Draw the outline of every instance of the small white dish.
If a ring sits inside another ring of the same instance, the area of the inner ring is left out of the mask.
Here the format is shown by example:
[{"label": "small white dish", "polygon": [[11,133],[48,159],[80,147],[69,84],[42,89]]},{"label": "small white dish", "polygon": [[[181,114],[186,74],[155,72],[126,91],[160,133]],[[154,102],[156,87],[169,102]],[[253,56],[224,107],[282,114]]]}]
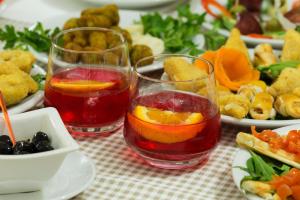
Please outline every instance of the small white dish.
[{"label": "small white dish", "polygon": [[84,1],[92,3],[96,5],[101,5],[110,4],[112,3],[116,4],[121,8],[127,8],[125,9],[134,8],[134,9],[141,8],[146,8],[151,7],[164,5],[170,3],[177,1],[175,0],[150,0],[152,1],[146,0],[84,0]]},{"label": "small white dish", "polygon": [[[236,153],[232,162],[232,173],[233,179],[235,184],[242,193],[250,200],[262,200],[264,199],[256,195],[248,193],[245,193],[240,187],[240,183],[244,176],[245,176],[249,175],[244,171],[238,168],[235,167],[237,166],[246,167],[246,162],[251,156],[249,152],[246,149],[240,148],[239,147]],[[276,129],[274,129],[274,131],[281,135],[285,135],[291,130],[300,130],[300,124],[295,124],[297,125],[293,125],[280,128]]]},{"label": "small white dish", "polygon": [[[16,114],[24,112],[32,108],[40,102],[41,102],[44,96],[44,91],[40,90],[39,90],[35,93],[30,95],[24,99],[19,103],[8,108],[9,115],[10,114]],[[34,65],[31,71],[31,75],[41,74],[44,75],[46,74],[45,70],[41,67],[37,65]],[[0,110],[0,114],[2,113]]]},{"label": "small white dish", "polygon": [[[38,191],[44,188],[45,184],[54,176],[62,164],[66,156],[70,153],[79,149],[79,147],[75,140],[73,139],[65,127],[56,109],[52,108],[45,108],[12,116],[11,117],[11,123],[17,141],[31,139],[36,132],[41,131],[47,133],[51,141],[51,144],[54,150],[39,153],[19,155],[0,155],[0,194],[4,194],[24,192]],[[0,118],[0,134],[7,134],[7,129],[3,120],[3,118]]]},{"label": "small white dish", "polygon": [[94,180],[96,175],[96,171],[94,163],[87,157],[83,153],[79,152],[73,152],[68,155],[64,161],[62,165],[54,177],[50,181],[46,183],[44,190],[36,192],[23,193],[4,195],[0,195],[0,200],[64,200],[69,199],[77,195],[82,192],[89,187]]}]

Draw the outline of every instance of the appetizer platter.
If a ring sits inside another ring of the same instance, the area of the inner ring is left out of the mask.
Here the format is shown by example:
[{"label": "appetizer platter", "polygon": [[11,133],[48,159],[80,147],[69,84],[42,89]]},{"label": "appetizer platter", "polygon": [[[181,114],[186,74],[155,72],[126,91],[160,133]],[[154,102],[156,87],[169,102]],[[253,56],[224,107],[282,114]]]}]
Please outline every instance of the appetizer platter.
[{"label": "appetizer platter", "polygon": [[297,30],[298,22],[298,14],[297,1],[290,0],[282,1],[278,0],[272,1],[263,1],[259,0],[253,1],[244,0],[240,1],[232,0],[221,1],[215,0],[201,0],[202,5],[200,9],[202,11],[206,11],[208,14],[206,18],[206,22],[203,24],[208,30],[215,29],[221,34],[228,37],[232,28],[236,27],[241,31],[243,40],[251,45],[256,45],[262,43],[268,43],[277,48],[281,48],[283,44],[283,39],[285,31],[292,29]]},{"label": "appetizer platter", "polygon": [[14,114],[23,112],[33,107],[43,99],[43,92],[41,89],[43,80],[45,75],[45,70],[38,66],[34,64],[35,58],[30,52],[19,50],[7,50],[3,51],[0,51],[0,88],[4,96],[4,98],[8,106],[8,111],[10,114]]},{"label": "appetizer platter", "polygon": [[235,139],[240,147],[235,156],[232,165],[232,173],[235,184],[246,196],[250,200],[258,200],[267,199],[274,200],[297,199],[299,198],[299,179],[300,175],[299,148],[298,146],[294,146],[300,138],[300,125],[293,125],[273,130],[264,130],[260,132],[255,131],[255,127],[252,127],[252,134],[240,132]]},{"label": "appetizer platter", "polygon": [[[98,27],[111,28],[122,33],[128,44],[131,63],[134,66],[137,60],[147,56],[156,55],[162,53],[172,53],[176,52],[192,54],[198,54],[204,47],[204,37],[200,34],[201,30],[201,26],[204,20],[204,15],[192,14],[189,5],[178,7],[178,17],[171,17],[163,16],[158,13],[148,13],[133,11],[119,11],[118,7],[114,5],[107,5],[99,8],[89,8],[84,10],[79,13],[74,13],[56,16],[56,17],[45,20],[40,23],[37,23],[28,29],[24,29],[24,32],[28,33],[29,37],[38,34],[44,38],[42,42],[46,45],[40,47],[39,45],[33,46],[30,43],[29,48],[32,51],[39,61],[47,63],[48,59],[47,54],[49,50],[51,41],[49,38],[53,37],[59,29],[67,29],[85,26],[94,26]],[[158,69],[152,65],[141,66],[139,71],[142,72],[152,71]],[[111,13],[111,18],[105,16],[105,13]],[[171,29],[166,29],[170,25],[175,26]],[[179,30],[178,34],[173,34]],[[2,32],[8,32],[7,29]],[[161,24],[161,26],[157,26],[157,24]],[[34,41],[37,43],[41,41]],[[186,23],[181,23],[183,21]],[[183,36],[188,35],[188,37]]]}]

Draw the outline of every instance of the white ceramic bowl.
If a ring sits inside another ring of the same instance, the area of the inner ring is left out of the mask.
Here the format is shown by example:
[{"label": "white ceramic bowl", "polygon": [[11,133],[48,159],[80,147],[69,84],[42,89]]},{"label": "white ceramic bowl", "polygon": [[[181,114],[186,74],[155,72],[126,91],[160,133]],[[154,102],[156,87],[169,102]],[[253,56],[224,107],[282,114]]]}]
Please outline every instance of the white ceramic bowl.
[{"label": "white ceramic bowl", "polygon": [[[24,113],[11,116],[12,125],[17,141],[31,139],[36,132],[41,131],[47,133],[51,141],[51,145],[53,146],[54,150],[39,153],[22,155],[0,155],[0,194],[4,194],[13,193],[34,191],[41,190],[50,178],[53,177],[60,167],[63,161],[68,154],[79,149],[78,145],[66,129],[56,109],[52,108],[47,108]],[[7,134],[3,119],[0,117],[0,134]]]}]

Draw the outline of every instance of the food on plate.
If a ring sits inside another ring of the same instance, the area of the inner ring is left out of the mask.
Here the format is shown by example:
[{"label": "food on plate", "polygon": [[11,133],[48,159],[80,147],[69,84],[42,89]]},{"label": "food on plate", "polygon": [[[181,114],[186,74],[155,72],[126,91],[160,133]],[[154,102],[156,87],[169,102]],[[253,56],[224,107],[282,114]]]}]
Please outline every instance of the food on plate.
[{"label": "food on plate", "polygon": [[[300,198],[300,169],[299,171],[300,163],[299,155],[300,149],[298,144],[300,141],[300,130],[291,130],[282,136],[271,130],[264,130],[259,133],[255,131],[255,127],[251,127],[253,133],[251,134],[240,132],[237,136],[236,140],[239,145],[245,148],[249,151],[251,157],[246,161],[245,166],[234,166],[248,173],[249,174],[242,179],[240,185],[243,190],[250,193],[255,194],[265,199],[276,200],[296,200]],[[253,150],[261,154],[262,155],[256,154]]]},{"label": "food on plate", "polygon": [[[249,61],[246,56],[242,51],[231,48],[223,47],[218,50],[214,52],[207,51],[209,52],[202,55],[202,58],[208,59],[214,65],[214,69],[216,80],[222,85],[229,88],[233,91],[237,91],[241,85],[246,84],[252,81],[259,80],[259,71],[255,70],[249,63]],[[203,69],[204,65],[199,62],[195,65],[202,69]]]},{"label": "food on plate", "polygon": [[300,159],[299,155],[300,151],[299,144],[297,147],[297,142],[300,143],[300,131],[294,130],[288,132],[286,136],[281,136],[277,133],[271,130],[264,130],[260,133],[255,131],[255,127],[251,126],[252,134],[242,132],[238,133],[237,138],[236,136],[236,141],[238,145],[258,152],[262,154],[275,159],[292,166],[300,169]]},{"label": "food on plate", "polygon": [[[254,0],[256,1],[246,0],[229,0],[225,1],[209,0],[201,0],[203,7],[212,18],[206,18],[207,21],[213,24],[218,24],[219,28],[231,31],[230,30],[234,27],[238,28],[241,33],[250,37],[262,39],[283,39],[286,30],[293,29],[297,30],[297,26],[299,22],[299,5],[295,4],[289,7],[290,1],[284,1],[278,0],[270,1]],[[215,10],[210,9],[211,6],[214,6]]]},{"label": "food on plate", "polygon": [[263,120],[269,119],[275,117],[276,113],[275,109],[273,107],[274,98],[268,93],[266,92],[262,92],[255,95],[251,102],[251,104],[249,112],[250,116],[254,119]]},{"label": "food on plate", "polygon": [[246,45],[242,39],[241,40],[241,35],[239,30],[235,28],[233,28],[230,33],[230,35],[226,42],[224,46],[227,48],[231,48],[237,50],[237,51],[241,51],[247,58],[249,65],[253,66],[249,55],[248,49]]},{"label": "food on plate", "polygon": [[27,73],[29,73],[31,69],[33,64],[35,61],[35,57],[29,52],[24,51],[20,50],[8,50],[0,52],[0,63],[10,63],[16,66],[21,70]]},{"label": "food on plate", "polygon": [[[32,66],[32,62],[34,62],[34,58],[30,53],[18,50],[13,51],[9,50],[10,51],[4,51],[0,52],[0,55],[2,55],[2,59],[0,62],[0,89],[4,97],[4,99],[7,105],[10,106],[18,103],[30,94],[34,93],[39,89],[38,83],[26,72],[31,70]],[[9,57],[11,55],[23,55],[19,57]],[[22,59],[24,59],[24,63],[22,63]],[[4,58],[9,58],[5,60]],[[8,57],[4,56],[9,55]]]},{"label": "food on plate", "polygon": [[[204,82],[207,77],[207,73],[203,70],[198,68],[194,65],[189,63],[188,61],[183,58],[179,57],[171,57],[164,60],[164,69],[167,74],[168,75],[170,80],[175,81],[182,81],[181,83],[177,83],[176,86],[177,89],[195,92],[199,91],[205,84]],[[183,81],[188,81],[190,80],[195,80],[195,82],[185,82]]]},{"label": "food on plate", "polygon": [[256,81],[252,81],[248,83],[243,85],[238,89],[237,94],[239,94],[246,97],[251,101],[255,96],[257,94],[262,92],[266,92],[267,90],[267,86],[265,82],[260,80]]},{"label": "food on plate", "polygon": [[282,116],[287,117],[300,118],[300,96],[297,96],[297,95],[290,92],[291,93],[286,93],[278,96],[275,101],[274,106],[277,112],[281,114]]},{"label": "food on plate", "polygon": [[227,95],[221,95],[219,96],[219,100],[220,112],[225,115],[232,116],[238,119],[241,119],[247,116],[248,113],[250,108],[250,100],[244,96],[237,94],[229,94]]},{"label": "food on plate", "polygon": [[298,81],[300,76],[300,68],[291,68],[287,67],[289,68],[284,68],[281,72],[279,76],[272,85],[268,88],[269,93],[276,97],[277,96],[290,92],[294,89],[298,87],[300,87],[300,82]]},{"label": "food on plate", "polygon": [[300,33],[294,30],[288,30],[284,38],[284,44],[282,53],[281,58],[282,61],[287,61],[300,60]]},{"label": "food on plate", "polygon": [[144,58],[149,57],[153,55],[152,50],[151,48],[145,45],[137,44],[135,45],[133,45],[130,52],[130,56],[131,64],[134,66],[136,66],[137,62],[139,67],[140,66],[149,65],[153,63],[153,60],[149,59],[146,59],[138,63],[138,61]]},{"label": "food on plate", "polygon": [[51,146],[51,142],[50,139],[47,134],[41,131],[40,131],[36,133],[35,133],[30,142],[30,139],[27,140],[17,141],[15,145],[13,147],[13,144],[9,136],[5,135],[1,135],[0,138],[0,155],[18,155],[36,153],[48,151],[55,149]]},{"label": "food on plate", "polygon": [[254,64],[255,66],[259,66],[263,67],[265,66],[269,66],[276,63],[278,59],[274,53],[274,52],[271,45],[269,44],[263,43],[258,45],[257,45],[254,50]]}]

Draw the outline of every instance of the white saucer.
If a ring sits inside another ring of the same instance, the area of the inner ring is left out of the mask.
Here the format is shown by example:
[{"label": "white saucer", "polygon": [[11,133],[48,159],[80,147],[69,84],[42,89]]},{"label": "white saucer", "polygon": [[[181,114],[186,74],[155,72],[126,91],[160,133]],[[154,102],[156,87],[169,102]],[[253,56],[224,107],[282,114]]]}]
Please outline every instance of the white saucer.
[{"label": "white saucer", "polygon": [[48,182],[43,191],[39,191],[35,192],[14,194],[4,195],[0,195],[0,200],[62,200],[69,199],[77,195],[86,189],[93,181],[95,177],[95,166],[93,162],[88,158],[80,152],[74,152],[67,156],[64,162],[59,170],[55,176]]}]

